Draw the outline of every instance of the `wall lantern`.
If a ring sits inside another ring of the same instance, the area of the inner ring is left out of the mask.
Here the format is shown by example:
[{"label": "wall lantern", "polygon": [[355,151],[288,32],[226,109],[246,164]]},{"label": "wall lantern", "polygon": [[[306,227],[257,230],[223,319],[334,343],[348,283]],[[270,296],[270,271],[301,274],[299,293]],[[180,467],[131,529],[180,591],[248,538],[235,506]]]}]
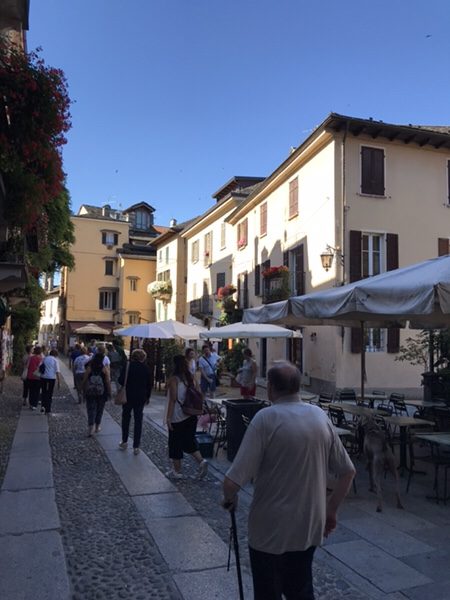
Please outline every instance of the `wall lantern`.
[{"label": "wall lantern", "polygon": [[339,259],[341,264],[344,265],[344,257],[341,253],[339,247],[335,248],[328,245],[327,244],[326,248],[320,255],[322,266],[327,272],[332,266],[334,255]]}]

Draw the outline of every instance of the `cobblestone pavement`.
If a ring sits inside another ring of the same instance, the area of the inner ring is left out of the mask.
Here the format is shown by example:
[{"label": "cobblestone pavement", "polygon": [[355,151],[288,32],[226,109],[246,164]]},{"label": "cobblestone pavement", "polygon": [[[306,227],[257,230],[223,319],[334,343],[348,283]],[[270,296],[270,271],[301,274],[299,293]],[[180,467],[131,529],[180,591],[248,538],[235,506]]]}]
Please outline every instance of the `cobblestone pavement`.
[{"label": "cobblestone pavement", "polygon": [[[229,514],[221,508],[221,484],[213,475],[208,475],[206,479],[200,482],[194,479],[197,468],[196,462],[187,457],[184,462],[183,472],[194,478],[176,482],[178,489],[198,513],[219,536],[225,543],[229,543],[230,527],[230,521]],[[348,600],[366,600],[367,596],[356,589],[345,580],[339,573],[315,560],[314,565],[314,584],[317,598],[321,600],[337,600],[341,598]],[[169,464],[166,436],[150,423],[144,419],[141,447],[158,468],[163,472],[167,471]],[[250,568],[247,547],[247,523],[249,502],[245,495],[241,493],[239,509],[236,513],[242,567],[250,572]],[[120,423],[121,408],[109,403],[107,411]]]}]

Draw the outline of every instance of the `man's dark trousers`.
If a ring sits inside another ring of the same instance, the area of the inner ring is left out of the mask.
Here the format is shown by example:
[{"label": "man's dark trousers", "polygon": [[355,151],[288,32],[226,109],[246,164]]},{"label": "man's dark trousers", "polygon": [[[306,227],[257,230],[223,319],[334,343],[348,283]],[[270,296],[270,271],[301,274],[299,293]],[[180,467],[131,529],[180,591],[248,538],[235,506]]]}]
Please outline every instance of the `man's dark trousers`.
[{"label": "man's dark trousers", "polygon": [[258,551],[250,547],[249,551],[253,578],[254,594],[254,600],[282,600],[283,593],[286,600],[314,600],[312,576],[312,563],[315,547],[313,546],[304,551],[288,552],[278,555]]}]

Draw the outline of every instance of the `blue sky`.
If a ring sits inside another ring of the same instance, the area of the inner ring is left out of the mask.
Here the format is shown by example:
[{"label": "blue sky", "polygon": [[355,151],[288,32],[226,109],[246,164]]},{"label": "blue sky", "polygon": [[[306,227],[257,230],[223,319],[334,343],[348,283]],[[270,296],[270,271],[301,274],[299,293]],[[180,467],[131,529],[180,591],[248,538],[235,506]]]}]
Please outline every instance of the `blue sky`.
[{"label": "blue sky", "polygon": [[234,175],[268,176],[287,156],[291,146],[297,146],[332,111],[359,117],[380,119],[386,122],[450,125],[450,38],[449,34],[450,4],[447,0],[341,0],[166,0],[31,0],[28,48],[42,47],[45,62],[65,70],[72,100],[73,127],[63,156],[74,212],[83,203],[124,207],[144,200],[156,208],[155,221],[165,226],[173,216],[180,221],[196,216],[212,205],[212,194]]}]

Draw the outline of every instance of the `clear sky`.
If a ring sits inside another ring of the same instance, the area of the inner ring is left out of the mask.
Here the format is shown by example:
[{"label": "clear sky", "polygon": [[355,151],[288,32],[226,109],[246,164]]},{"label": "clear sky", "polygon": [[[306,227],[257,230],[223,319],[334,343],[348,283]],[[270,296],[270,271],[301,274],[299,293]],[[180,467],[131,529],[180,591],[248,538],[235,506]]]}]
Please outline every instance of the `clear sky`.
[{"label": "clear sky", "polygon": [[155,222],[165,226],[173,216],[180,221],[196,216],[213,205],[211,195],[234,175],[267,176],[287,157],[291,146],[297,146],[331,112],[395,123],[450,125],[450,0],[31,0],[28,46],[31,50],[41,45],[46,63],[65,70],[72,100],[73,127],[63,156],[74,212],[83,203],[124,208],[144,200],[156,208]]}]

